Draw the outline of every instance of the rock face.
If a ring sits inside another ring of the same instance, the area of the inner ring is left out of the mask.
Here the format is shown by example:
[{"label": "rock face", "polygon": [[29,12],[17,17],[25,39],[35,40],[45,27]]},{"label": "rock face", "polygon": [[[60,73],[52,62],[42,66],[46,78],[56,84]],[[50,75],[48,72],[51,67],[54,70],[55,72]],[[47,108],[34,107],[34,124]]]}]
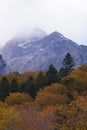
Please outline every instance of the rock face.
[{"label": "rock face", "polygon": [[8,68],[6,63],[3,58],[1,54],[0,56],[0,73],[1,75],[6,74],[10,72],[9,68]]},{"label": "rock face", "polygon": [[[69,39],[65,37],[61,34],[57,32],[54,32],[49,35],[45,35],[45,33],[42,37],[43,32],[40,36],[39,34],[39,37],[35,36],[26,40],[27,39],[19,39],[21,38],[14,39],[8,42],[4,48],[2,50],[2,54],[4,57],[8,65],[10,66],[12,72],[13,71],[23,72],[31,70],[35,71],[40,70],[46,70],[50,64],[53,64],[56,68],[60,68],[62,64],[62,62],[66,54],[69,52],[73,57],[77,66],[87,63],[87,46],[81,46]],[[37,32],[38,34],[38,31]]]}]

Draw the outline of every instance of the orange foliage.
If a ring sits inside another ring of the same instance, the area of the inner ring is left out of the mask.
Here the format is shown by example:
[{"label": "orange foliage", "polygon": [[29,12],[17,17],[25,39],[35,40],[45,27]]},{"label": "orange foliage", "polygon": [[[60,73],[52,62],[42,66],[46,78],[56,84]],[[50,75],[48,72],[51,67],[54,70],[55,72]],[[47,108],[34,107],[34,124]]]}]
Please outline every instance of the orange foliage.
[{"label": "orange foliage", "polygon": [[7,98],[5,100],[6,103],[10,105],[15,105],[15,104],[19,105],[27,102],[31,102],[32,100],[31,96],[27,94],[23,93],[22,93],[16,92],[18,93],[10,93],[9,97],[8,95]]},{"label": "orange foliage", "polygon": [[[25,129],[25,125],[23,120],[20,116],[16,111],[14,107],[12,107],[4,106],[4,104],[1,104],[0,102],[0,130],[24,130]],[[3,105],[3,107],[1,106]]]},{"label": "orange foliage", "polygon": [[82,69],[81,67],[74,71],[68,76],[63,79],[62,81],[65,86],[70,90],[76,90],[81,93],[81,92],[86,91],[87,91],[87,72],[86,70],[85,72],[86,68],[85,69],[83,65]]},{"label": "orange foliage", "polygon": [[69,104],[70,105],[61,106],[60,108],[59,105],[55,113],[56,119],[56,129],[61,130],[86,130],[87,128],[87,96],[79,96],[81,97],[77,97],[79,98],[77,99]]},{"label": "orange foliage", "polygon": [[56,83],[57,84],[52,84],[52,85],[47,87],[43,90],[39,92],[36,98],[35,102],[36,102],[38,107],[40,108],[38,109],[42,109],[48,106],[54,106],[58,104],[65,104],[67,99],[65,93],[64,95],[65,90],[66,90],[64,86],[61,85]]},{"label": "orange foliage", "polygon": [[21,76],[18,72],[14,72],[12,73],[11,73],[7,75],[6,76],[9,81],[11,81],[13,79],[19,79],[17,78]]},{"label": "orange foliage", "polygon": [[44,92],[48,92],[54,94],[62,94],[66,92],[66,89],[63,85],[56,83],[52,84],[51,85],[51,86],[46,87],[44,90]]},{"label": "orange foliage", "polygon": [[17,106],[16,108],[18,112],[22,119],[24,119],[25,123],[25,127],[26,125],[25,129],[28,130],[53,130],[53,126],[52,121],[54,121],[54,118],[53,109],[50,109],[49,107],[49,109],[42,112],[38,111],[35,105],[35,103],[30,103],[30,104],[24,107],[23,105],[23,107]]}]

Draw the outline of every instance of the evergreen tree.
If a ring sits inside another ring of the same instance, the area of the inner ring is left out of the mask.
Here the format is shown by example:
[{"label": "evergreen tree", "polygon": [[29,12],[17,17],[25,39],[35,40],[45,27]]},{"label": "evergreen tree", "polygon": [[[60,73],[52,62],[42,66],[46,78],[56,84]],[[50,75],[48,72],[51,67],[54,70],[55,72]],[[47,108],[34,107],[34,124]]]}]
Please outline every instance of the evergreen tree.
[{"label": "evergreen tree", "polygon": [[43,73],[43,72],[40,71],[36,79],[36,87],[37,91],[38,91],[43,88],[44,88],[45,84],[45,77]]},{"label": "evergreen tree", "polygon": [[6,77],[2,77],[0,84],[0,100],[3,100],[3,102],[7,95],[8,96],[9,95],[9,91],[10,91],[9,87],[9,83],[7,78]]},{"label": "evergreen tree", "polygon": [[16,79],[12,79],[10,85],[10,92],[18,92],[19,91],[19,87],[18,83]]},{"label": "evergreen tree", "polygon": [[21,84],[20,91],[22,92],[26,92],[26,82],[24,82]]},{"label": "evergreen tree", "polygon": [[25,92],[29,94],[29,96],[30,94],[32,98],[35,98],[36,94],[36,88],[34,80],[32,76],[29,76],[29,77],[25,85],[26,89]]},{"label": "evergreen tree", "polygon": [[64,77],[68,75],[68,74],[74,70],[75,63],[74,62],[73,58],[70,53],[67,53],[67,54],[64,59],[63,62],[63,66],[60,68],[59,73],[61,77]]},{"label": "evergreen tree", "polygon": [[59,73],[60,79],[66,76],[66,69],[63,67],[61,67],[59,71]]},{"label": "evergreen tree", "polygon": [[52,83],[56,83],[57,81],[57,75],[58,77],[57,73],[58,75],[56,68],[51,64],[49,67],[48,71],[46,73],[47,85],[50,85]]},{"label": "evergreen tree", "polygon": [[63,62],[63,66],[66,71],[67,75],[68,74],[74,70],[74,66],[75,64],[73,58],[70,53],[67,53],[67,54],[64,59]]}]

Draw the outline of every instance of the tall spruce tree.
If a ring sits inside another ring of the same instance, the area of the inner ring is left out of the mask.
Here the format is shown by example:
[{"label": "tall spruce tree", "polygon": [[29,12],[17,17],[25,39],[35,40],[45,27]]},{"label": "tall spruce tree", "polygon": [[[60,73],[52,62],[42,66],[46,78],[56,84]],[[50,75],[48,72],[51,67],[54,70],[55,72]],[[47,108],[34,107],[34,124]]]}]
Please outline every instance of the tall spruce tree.
[{"label": "tall spruce tree", "polygon": [[63,66],[60,68],[59,73],[61,77],[65,77],[66,76],[71,72],[74,70],[74,66],[75,66],[74,60],[70,53],[67,53],[67,54],[64,59],[63,62]]},{"label": "tall spruce tree", "polygon": [[8,96],[9,95],[9,91],[10,91],[9,87],[9,83],[7,78],[6,77],[2,77],[0,84],[0,100],[3,100],[3,102],[7,95]]},{"label": "tall spruce tree", "polygon": [[16,79],[12,79],[10,85],[10,92],[18,92],[19,91],[19,87],[18,83]]},{"label": "tall spruce tree", "polygon": [[29,94],[30,94],[32,98],[35,98],[37,90],[36,89],[34,78],[31,76],[30,75],[25,85],[26,90],[24,91]]},{"label": "tall spruce tree", "polygon": [[48,71],[46,73],[47,85],[50,85],[52,83],[56,83],[57,81],[57,75],[58,77],[57,73],[57,69],[51,64],[49,67]]},{"label": "tall spruce tree", "polygon": [[35,83],[37,91],[39,91],[39,90],[44,88],[45,84],[45,77],[43,73],[43,72],[40,71],[36,79],[36,82]]}]

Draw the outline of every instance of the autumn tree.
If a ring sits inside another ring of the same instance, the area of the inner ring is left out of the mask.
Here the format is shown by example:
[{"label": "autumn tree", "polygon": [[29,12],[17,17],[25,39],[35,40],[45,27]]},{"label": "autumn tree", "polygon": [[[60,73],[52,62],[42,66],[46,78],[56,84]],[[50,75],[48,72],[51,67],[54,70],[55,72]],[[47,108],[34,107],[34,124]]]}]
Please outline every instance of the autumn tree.
[{"label": "autumn tree", "polygon": [[36,97],[35,101],[39,109],[43,109],[47,107],[48,106],[56,106],[58,104],[65,104],[67,100],[66,93],[65,95],[66,89],[63,85],[62,85],[55,83],[56,84],[51,84],[51,86],[45,87],[44,90],[39,91]]},{"label": "autumn tree", "polygon": [[63,78],[62,81],[62,83],[68,90],[74,92],[72,91],[76,91],[80,94],[84,92],[84,91],[87,92],[87,72],[85,67],[83,66],[80,67],[76,69],[76,70],[71,73],[70,72],[70,76],[69,74],[68,76]]},{"label": "autumn tree", "polygon": [[25,123],[23,119],[21,118],[19,114],[14,107],[10,107],[7,105],[4,104],[6,103],[0,103],[0,130],[22,130],[27,129],[25,127]]},{"label": "autumn tree", "polygon": [[55,112],[56,119],[55,120],[55,130],[86,130],[87,128],[87,96],[80,96],[75,100],[70,103],[71,104],[60,106],[59,108],[59,105]]},{"label": "autumn tree", "polygon": [[31,96],[25,93],[21,93],[18,92],[14,93],[10,93],[9,96],[6,97],[5,102],[10,105],[16,105],[14,104],[18,105],[28,102],[28,103],[32,101],[32,100]]}]

